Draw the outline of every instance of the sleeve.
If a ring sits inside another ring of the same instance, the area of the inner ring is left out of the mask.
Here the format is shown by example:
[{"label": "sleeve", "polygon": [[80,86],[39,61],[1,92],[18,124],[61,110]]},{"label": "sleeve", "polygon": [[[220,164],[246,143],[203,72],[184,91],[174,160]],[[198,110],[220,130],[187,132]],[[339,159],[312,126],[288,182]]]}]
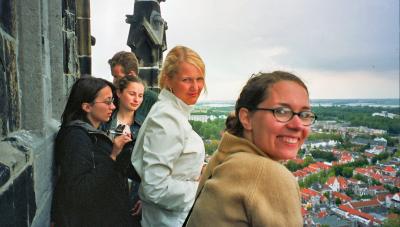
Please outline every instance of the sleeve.
[{"label": "sleeve", "polygon": [[298,185],[294,178],[289,171],[285,171],[282,166],[278,166],[270,163],[263,163],[254,174],[255,179],[252,184],[249,184],[249,194],[247,208],[251,225],[256,227],[269,226],[302,226],[303,222],[301,214],[301,206],[299,194]]},{"label": "sleeve", "polygon": [[79,129],[69,131],[64,140],[63,145],[65,154],[61,162],[61,173],[64,177],[67,187],[70,187],[72,196],[74,194],[74,200],[78,203],[84,200],[86,205],[94,204],[96,199],[93,192],[96,192],[97,195],[104,195],[107,185],[114,181],[112,180],[115,175],[114,166],[114,161],[109,157],[105,155],[96,158],[99,160],[95,160],[94,147],[90,137],[84,130]]},{"label": "sleeve", "polygon": [[123,149],[117,157],[115,164],[116,169],[123,175],[128,177],[129,179],[134,180],[140,182],[140,178],[138,174],[134,168],[131,162],[132,148],[133,150],[134,141],[132,141],[124,145]]},{"label": "sleeve", "polygon": [[174,168],[174,164],[184,150],[185,131],[182,124],[182,120],[170,113],[163,113],[148,119],[148,121],[143,142],[143,176],[141,184],[147,199],[164,208],[170,210],[187,210],[192,205],[198,184],[198,182],[191,179],[185,179],[184,175],[179,178],[170,176]]}]

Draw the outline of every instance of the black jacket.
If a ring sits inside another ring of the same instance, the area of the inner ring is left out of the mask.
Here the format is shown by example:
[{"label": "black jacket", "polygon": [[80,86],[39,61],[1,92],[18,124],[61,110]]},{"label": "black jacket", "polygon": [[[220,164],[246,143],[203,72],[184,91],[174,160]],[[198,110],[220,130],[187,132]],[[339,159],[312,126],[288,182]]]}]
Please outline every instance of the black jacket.
[{"label": "black jacket", "polygon": [[54,194],[52,213],[52,218],[57,227],[114,226],[131,226],[131,220],[127,178],[130,173],[130,168],[133,168],[128,159],[131,151],[124,149],[115,162],[110,158],[113,142],[101,131],[94,128],[88,123],[81,121],[74,121],[61,129],[56,137],[55,148],[55,153],[57,172],[58,177]]}]

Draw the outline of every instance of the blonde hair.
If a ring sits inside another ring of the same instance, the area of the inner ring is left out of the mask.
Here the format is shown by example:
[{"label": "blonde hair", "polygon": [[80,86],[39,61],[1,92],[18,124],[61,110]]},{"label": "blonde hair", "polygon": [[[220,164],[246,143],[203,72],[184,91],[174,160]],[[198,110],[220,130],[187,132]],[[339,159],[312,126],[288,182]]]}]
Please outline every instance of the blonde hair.
[{"label": "blonde hair", "polygon": [[159,77],[159,86],[161,89],[166,88],[166,83],[167,77],[171,79],[172,78],[179,73],[180,67],[180,63],[184,62],[189,63],[195,66],[201,73],[204,78],[205,76],[205,65],[203,61],[199,55],[193,50],[187,47],[183,46],[177,46],[170,50],[166,57],[161,71]]}]

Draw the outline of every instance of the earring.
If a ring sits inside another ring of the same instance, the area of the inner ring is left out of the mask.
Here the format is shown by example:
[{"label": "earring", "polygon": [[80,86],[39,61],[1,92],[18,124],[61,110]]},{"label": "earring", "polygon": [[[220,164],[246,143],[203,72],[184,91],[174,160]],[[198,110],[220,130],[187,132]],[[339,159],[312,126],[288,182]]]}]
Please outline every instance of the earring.
[{"label": "earring", "polygon": [[173,89],[169,87],[168,90],[172,93],[173,93]]}]

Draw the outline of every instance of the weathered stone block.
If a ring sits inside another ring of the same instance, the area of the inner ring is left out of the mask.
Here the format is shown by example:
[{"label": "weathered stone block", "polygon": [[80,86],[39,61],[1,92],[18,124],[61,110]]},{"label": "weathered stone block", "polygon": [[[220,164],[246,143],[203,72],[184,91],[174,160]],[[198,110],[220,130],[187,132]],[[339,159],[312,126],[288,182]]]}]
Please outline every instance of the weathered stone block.
[{"label": "weathered stone block", "polygon": [[34,191],[33,189],[32,166],[27,166],[21,174],[15,178],[11,185],[4,192],[0,194],[0,214],[1,226],[28,226],[28,223],[32,223],[33,218],[36,212],[36,207]]},{"label": "weathered stone block", "polygon": [[76,11],[76,0],[63,0],[62,3],[62,8],[63,12],[68,11],[75,13]]},{"label": "weathered stone block", "polygon": [[10,176],[10,168],[6,165],[0,162],[0,187],[2,186],[9,180]]},{"label": "weathered stone block", "polygon": [[5,40],[4,41],[5,60],[6,70],[6,83],[8,94],[6,94],[9,101],[8,110],[8,126],[10,131],[16,131],[20,126],[20,115],[19,94],[18,95],[19,90],[16,66],[16,62],[15,43]]},{"label": "weathered stone block", "polygon": [[8,114],[8,106],[9,106],[7,97],[6,74],[6,68],[4,54],[3,42],[3,38],[0,34],[0,106],[3,108],[0,108],[0,136],[5,135],[8,133],[8,129],[7,125],[8,119],[7,112]]},{"label": "weathered stone block", "polygon": [[78,64],[77,50],[76,46],[77,40],[74,34],[74,33],[67,32],[63,32],[64,48],[64,73],[67,74],[77,74]]},{"label": "weathered stone block", "polygon": [[15,1],[13,0],[0,0],[0,27],[1,27],[10,35],[14,37],[15,37],[16,33],[16,25],[15,6]]}]

